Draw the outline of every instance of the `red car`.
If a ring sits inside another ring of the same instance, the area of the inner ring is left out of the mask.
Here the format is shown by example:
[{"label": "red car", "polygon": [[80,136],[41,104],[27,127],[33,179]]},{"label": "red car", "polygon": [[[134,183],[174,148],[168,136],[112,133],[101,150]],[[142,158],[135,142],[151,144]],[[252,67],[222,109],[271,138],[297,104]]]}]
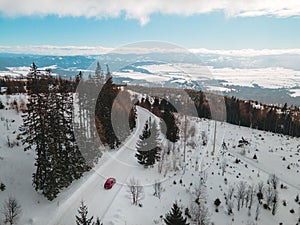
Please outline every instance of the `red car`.
[{"label": "red car", "polygon": [[116,179],[114,178],[108,178],[105,183],[104,186],[105,189],[111,189],[116,182]]}]

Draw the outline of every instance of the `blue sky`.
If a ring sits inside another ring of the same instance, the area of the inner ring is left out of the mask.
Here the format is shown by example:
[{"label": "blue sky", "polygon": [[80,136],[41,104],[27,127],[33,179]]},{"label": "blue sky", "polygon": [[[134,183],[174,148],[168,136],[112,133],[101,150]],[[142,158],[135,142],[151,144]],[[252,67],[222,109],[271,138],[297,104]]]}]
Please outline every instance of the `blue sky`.
[{"label": "blue sky", "polygon": [[115,18],[102,19],[79,17],[75,18],[71,17],[45,16],[46,17],[35,16],[12,18],[1,16],[0,21],[1,32],[0,39],[0,45],[68,45],[93,46],[97,45],[111,47],[116,47],[131,42],[146,40],[155,40],[172,42],[188,48],[231,49],[251,48],[256,49],[269,48],[267,49],[286,48],[296,48],[300,47],[300,19],[295,17],[283,18],[278,18],[270,16],[249,17],[245,18],[238,17],[230,18],[226,18],[222,12],[214,13],[189,16],[169,15],[156,14],[151,16],[151,20],[146,24],[142,26],[137,20],[131,19],[126,19],[122,16]]},{"label": "blue sky", "polygon": [[[64,4],[67,0],[44,1],[45,5],[39,5],[38,1],[26,0],[22,2],[3,0],[0,3],[0,46],[54,45],[59,46],[93,46],[116,47],[136,41],[153,40],[172,42],[187,48],[228,49],[283,49],[300,48],[300,5],[297,1],[291,0],[290,4],[283,5],[276,0],[261,0],[259,4],[254,4],[258,0],[253,0],[252,4],[237,0],[232,6],[225,0],[212,0],[211,5],[199,4],[200,1],[187,0],[185,6],[183,1],[174,0],[175,4],[163,4],[155,0],[149,5],[134,0],[130,0],[125,6],[122,1],[114,5],[111,0],[108,4],[99,5],[95,0],[89,1],[95,4],[90,6],[81,0],[74,1],[74,6],[56,6],[51,3]],[[32,7],[28,6],[32,2]]]}]

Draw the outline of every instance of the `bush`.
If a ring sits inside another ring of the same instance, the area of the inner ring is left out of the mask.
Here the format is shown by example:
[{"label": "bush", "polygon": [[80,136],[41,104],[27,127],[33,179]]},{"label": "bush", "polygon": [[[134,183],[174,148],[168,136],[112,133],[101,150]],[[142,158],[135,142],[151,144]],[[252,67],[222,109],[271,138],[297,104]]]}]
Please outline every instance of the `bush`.
[{"label": "bush", "polygon": [[3,191],[7,188],[6,187],[2,182],[0,185],[0,190]]},{"label": "bush", "polygon": [[283,200],[283,206],[287,206],[287,204],[286,200]]},{"label": "bush", "polygon": [[292,210],[291,208],[290,213],[294,214],[295,212],[293,208]]},{"label": "bush", "polygon": [[295,202],[299,202],[299,195],[297,195],[295,199]]},{"label": "bush", "polygon": [[5,107],[0,99],[0,109],[4,109]]},{"label": "bush", "polygon": [[184,213],[186,217],[190,219],[191,217],[191,215],[189,211],[189,208],[185,208],[185,213]]},{"label": "bush", "polygon": [[214,204],[217,208],[221,203],[221,202],[219,198],[217,198],[214,202]]},{"label": "bush", "polygon": [[269,210],[269,206],[265,203],[264,205],[263,203],[263,208],[267,210],[268,208]]}]

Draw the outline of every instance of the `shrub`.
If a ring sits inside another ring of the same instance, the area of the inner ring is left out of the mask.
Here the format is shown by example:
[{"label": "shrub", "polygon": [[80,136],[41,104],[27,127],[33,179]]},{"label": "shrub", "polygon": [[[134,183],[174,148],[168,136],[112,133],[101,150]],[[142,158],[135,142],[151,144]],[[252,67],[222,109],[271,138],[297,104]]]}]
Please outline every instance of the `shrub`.
[{"label": "shrub", "polygon": [[291,208],[290,213],[294,214],[296,212],[294,211],[296,210],[292,209]]},{"label": "shrub", "polygon": [[0,185],[0,190],[3,191],[7,188],[6,187],[2,182]]},{"label": "shrub", "polygon": [[214,204],[217,208],[221,203],[221,202],[219,198],[217,198],[214,202]]}]

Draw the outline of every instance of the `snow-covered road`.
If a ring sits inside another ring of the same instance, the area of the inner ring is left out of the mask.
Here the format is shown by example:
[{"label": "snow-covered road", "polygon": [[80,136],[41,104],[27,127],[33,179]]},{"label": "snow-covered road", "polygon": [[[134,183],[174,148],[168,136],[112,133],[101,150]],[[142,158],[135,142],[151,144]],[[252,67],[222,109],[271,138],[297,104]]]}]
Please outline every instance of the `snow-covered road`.
[{"label": "snow-covered road", "polygon": [[[75,222],[75,215],[82,199],[89,206],[89,215],[96,217],[98,216],[103,221],[108,210],[122,188],[126,188],[126,184],[135,165],[136,161],[134,157],[135,151],[135,146],[140,134],[141,134],[145,123],[151,112],[137,106],[137,120],[135,132],[130,136],[122,147],[116,152],[112,153],[106,152],[103,156],[104,163],[95,170],[94,174],[91,175],[88,180],[81,185],[65,202],[61,203],[57,210],[56,214],[48,224],[49,225],[73,225]],[[111,190],[106,190],[102,187],[107,177],[113,177],[117,179],[117,184],[113,186]]]}]

